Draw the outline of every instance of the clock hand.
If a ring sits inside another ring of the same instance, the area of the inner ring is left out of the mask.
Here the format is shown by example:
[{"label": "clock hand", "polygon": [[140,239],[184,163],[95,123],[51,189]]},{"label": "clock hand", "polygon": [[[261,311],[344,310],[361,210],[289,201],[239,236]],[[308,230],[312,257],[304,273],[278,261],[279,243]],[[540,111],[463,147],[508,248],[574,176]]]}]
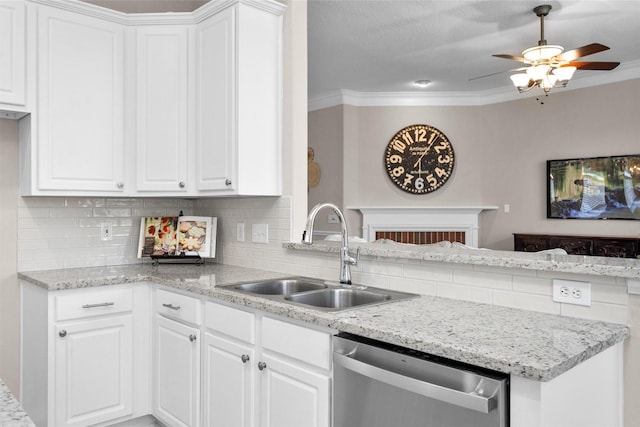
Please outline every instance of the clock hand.
[{"label": "clock hand", "polygon": [[[432,133],[424,152],[423,153],[414,164],[413,167],[419,166],[420,165],[421,166],[421,161],[422,159],[427,153],[430,149],[431,145],[435,142],[436,134]],[[420,167],[419,172],[420,173],[421,173],[421,169]]]}]

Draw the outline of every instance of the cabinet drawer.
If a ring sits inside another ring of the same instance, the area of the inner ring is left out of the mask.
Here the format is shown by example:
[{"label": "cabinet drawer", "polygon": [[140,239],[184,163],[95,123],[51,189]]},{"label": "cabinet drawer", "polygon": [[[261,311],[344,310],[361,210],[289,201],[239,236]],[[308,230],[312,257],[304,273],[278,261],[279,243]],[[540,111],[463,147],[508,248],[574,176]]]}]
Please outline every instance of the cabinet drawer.
[{"label": "cabinet drawer", "polygon": [[156,295],[156,309],[158,313],[172,318],[199,325],[201,322],[201,308],[200,299],[168,291],[162,289],[158,289]]},{"label": "cabinet drawer", "polygon": [[318,367],[328,370],[330,368],[331,352],[331,334],[277,320],[268,317],[264,317],[262,323],[262,345],[264,349],[267,349]]},{"label": "cabinet drawer", "polygon": [[227,306],[207,301],[205,309],[205,324],[210,330],[219,332],[244,341],[253,344],[255,343],[255,314]]},{"label": "cabinet drawer", "polygon": [[133,293],[131,288],[124,288],[110,289],[106,287],[97,289],[93,288],[67,294],[56,295],[54,298],[55,312],[55,321],[61,321],[96,316],[130,312],[133,304]]}]

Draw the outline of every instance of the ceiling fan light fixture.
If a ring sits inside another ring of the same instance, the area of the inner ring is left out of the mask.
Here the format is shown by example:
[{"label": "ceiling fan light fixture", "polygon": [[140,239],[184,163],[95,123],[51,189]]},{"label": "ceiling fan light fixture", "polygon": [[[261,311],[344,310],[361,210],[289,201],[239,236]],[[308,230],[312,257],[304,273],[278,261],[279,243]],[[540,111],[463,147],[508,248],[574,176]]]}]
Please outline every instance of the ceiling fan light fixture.
[{"label": "ceiling fan light fixture", "polygon": [[551,68],[549,65],[535,65],[537,66],[532,66],[526,69],[527,76],[528,74],[532,80],[537,81],[543,80],[548,74]]},{"label": "ceiling fan light fixture", "polygon": [[563,85],[567,85],[566,84],[573,76],[577,68],[574,66],[567,66],[563,67],[555,68],[552,72],[552,74],[556,76],[559,82],[563,82]]},{"label": "ceiling fan light fixture", "polygon": [[533,47],[527,49],[522,52],[522,56],[528,61],[533,62],[549,60],[554,57],[564,52],[564,47],[557,45],[541,45]]},{"label": "ceiling fan light fixture", "polygon": [[511,79],[515,87],[521,92],[522,92],[528,89],[530,85],[531,80],[530,76],[526,73],[517,73],[519,74],[514,74],[510,76]]}]

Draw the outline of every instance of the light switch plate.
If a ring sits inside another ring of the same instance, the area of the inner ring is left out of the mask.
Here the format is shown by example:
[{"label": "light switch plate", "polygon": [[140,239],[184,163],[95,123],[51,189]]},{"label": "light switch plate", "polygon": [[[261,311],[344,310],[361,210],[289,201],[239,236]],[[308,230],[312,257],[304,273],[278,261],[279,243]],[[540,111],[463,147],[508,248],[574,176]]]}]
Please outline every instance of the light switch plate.
[{"label": "light switch plate", "polygon": [[245,240],[245,224],[243,223],[237,223],[237,241],[242,242],[246,241]]},{"label": "light switch plate", "polygon": [[252,242],[257,243],[268,243],[268,224],[252,224]]}]

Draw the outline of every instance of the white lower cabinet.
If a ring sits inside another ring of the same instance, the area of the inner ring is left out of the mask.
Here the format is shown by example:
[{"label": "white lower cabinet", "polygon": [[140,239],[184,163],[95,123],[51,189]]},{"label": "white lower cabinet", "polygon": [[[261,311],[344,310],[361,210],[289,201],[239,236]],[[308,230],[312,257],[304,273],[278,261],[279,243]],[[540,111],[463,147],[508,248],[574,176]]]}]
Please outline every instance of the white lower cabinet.
[{"label": "white lower cabinet", "polygon": [[148,373],[145,369],[149,355],[148,325],[147,286],[118,285],[51,292],[33,285],[22,283],[22,404],[38,427],[106,425],[149,413],[148,384]]},{"label": "white lower cabinet", "polygon": [[55,426],[81,426],[115,419],[132,414],[133,368],[133,335],[132,314],[110,317],[67,324],[56,324],[55,355],[55,371],[57,379],[55,386],[56,415]]},{"label": "white lower cabinet", "polygon": [[200,315],[201,299],[161,289],[156,289],[155,304],[153,383],[154,407],[153,414],[162,422],[170,426],[200,426],[200,396]]},{"label": "white lower cabinet", "polygon": [[252,312],[208,301],[205,308],[206,339],[203,392],[204,426],[266,426],[277,427],[330,426],[330,390],[331,332],[314,329],[265,316],[260,312]]},{"label": "white lower cabinet", "polygon": [[255,351],[252,345],[235,342],[229,339],[206,332],[203,359],[203,400],[204,404],[203,425],[208,426],[223,426],[250,427],[255,425],[254,408],[253,398],[255,393]]}]

